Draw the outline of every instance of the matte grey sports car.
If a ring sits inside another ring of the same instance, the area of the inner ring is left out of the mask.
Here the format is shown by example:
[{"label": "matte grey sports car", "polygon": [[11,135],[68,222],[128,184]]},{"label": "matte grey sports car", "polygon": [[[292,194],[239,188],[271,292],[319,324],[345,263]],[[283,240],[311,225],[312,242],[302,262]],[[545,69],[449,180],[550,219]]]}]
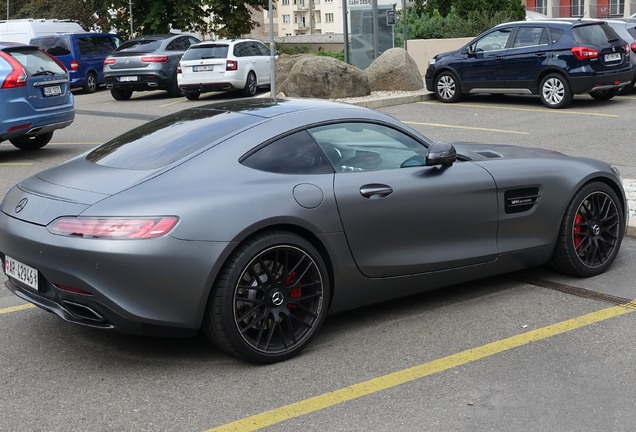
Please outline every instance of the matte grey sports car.
[{"label": "matte grey sports car", "polygon": [[202,329],[214,344],[231,354],[254,362],[267,363],[288,359],[307,346],[328,314],[451,284],[549,263],[562,272],[584,277],[606,271],[618,253],[628,217],[626,201],[618,173],[606,163],[531,148],[431,141],[389,116],[373,110],[335,102],[295,99],[250,99],[193,108],[150,122],[67,162],[26,179],[9,191],[0,207],[0,253],[11,292],[71,322],[92,327],[144,334],[189,335]]}]

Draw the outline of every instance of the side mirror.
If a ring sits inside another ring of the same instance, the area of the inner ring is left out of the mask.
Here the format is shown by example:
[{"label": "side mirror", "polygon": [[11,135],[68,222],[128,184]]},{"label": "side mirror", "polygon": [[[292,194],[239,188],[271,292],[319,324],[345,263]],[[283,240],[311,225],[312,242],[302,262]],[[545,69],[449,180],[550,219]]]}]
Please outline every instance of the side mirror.
[{"label": "side mirror", "polygon": [[453,145],[448,143],[442,142],[434,142],[429,146],[426,158],[426,166],[435,166],[439,165],[444,166],[451,166],[455,162],[457,158],[457,154],[455,149]]},{"label": "side mirror", "polygon": [[476,54],[475,50],[475,46],[474,44],[470,44],[464,51],[464,53],[468,55],[468,57],[474,57]]}]

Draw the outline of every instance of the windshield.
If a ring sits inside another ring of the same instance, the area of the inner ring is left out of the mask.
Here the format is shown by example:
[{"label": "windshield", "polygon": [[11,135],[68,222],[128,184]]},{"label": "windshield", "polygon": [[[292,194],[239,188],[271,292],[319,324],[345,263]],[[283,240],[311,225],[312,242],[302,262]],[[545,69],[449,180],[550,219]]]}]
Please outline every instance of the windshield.
[{"label": "windshield", "polygon": [[228,51],[229,45],[204,45],[202,46],[193,46],[183,55],[182,60],[188,60],[211,59],[223,59],[227,58]]}]

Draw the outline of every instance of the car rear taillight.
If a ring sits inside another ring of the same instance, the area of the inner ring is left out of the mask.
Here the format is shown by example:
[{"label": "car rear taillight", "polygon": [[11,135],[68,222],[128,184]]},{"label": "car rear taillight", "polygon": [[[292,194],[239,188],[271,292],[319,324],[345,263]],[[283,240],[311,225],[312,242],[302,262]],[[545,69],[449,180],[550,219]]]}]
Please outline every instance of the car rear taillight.
[{"label": "car rear taillight", "polygon": [[177,67],[176,73],[179,74],[183,73],[182,72],[181,64],[179,63]]},{"label": "car rear taillight", "polygon": [[636,53],[636,42],[632,42],[634,43],[631,43],[630,47],[632,52],[635,53]]},{"label": "car rear taillight", "polygon": [[8,54],[0,50],[0,55],[4,60],[8,62],[12,70],[6,77],[2,83],[0,89],[14,88],[19,87],[25,87],[28,76],[26,71],[22,65],[14,58]]},{"label": "car rear taillight", "polygon": [[154,56],[147,56],[141,57],[141,61],[145,63],[162,63],[168,61],[169,57],[167,56],[158,56],[152,55]]},{"label": "car rear taillight", "polygon": [[79,69],[79,65],[77,61],[73,60],[70,64],[70,69],[74,71],[78,70]]},{"label": "car rear taillight", "polygon": [[591,59],[597,58],[599,54],[598,50],[592,48],[581,46],[573,47],[572,46],[571,50],[574,55],[578,60]]},{"label": "car rear taillight", "polygon": [[226,71],[234,71],[238,70],[238,62],[234,60],[227,60],[226,63]]},{"label": "car rear taillight", "polygon": [[55,220],[47,226],[47,230],[53,234],[70,237],[112,239],[147,239],[160,237],[168,233],[178,223],[178,218],[173,216],[168,217],[117,218],[62,217]]},{"label": "car rear taillight", "polygon": [[108,65],[115,64],[117,60],[115,58],[107,57],[104,61],[104,65]]}]

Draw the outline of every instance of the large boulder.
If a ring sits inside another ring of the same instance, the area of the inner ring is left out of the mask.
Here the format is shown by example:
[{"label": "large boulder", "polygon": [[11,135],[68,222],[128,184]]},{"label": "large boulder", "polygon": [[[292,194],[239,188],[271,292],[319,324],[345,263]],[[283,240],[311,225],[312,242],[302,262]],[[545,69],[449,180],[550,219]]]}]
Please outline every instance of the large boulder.
[{"label": "large boulder", "polygon": [[366,76],[373,91],[414,91],[422,89],[424,86],[423,79],[416,63],[412,57],[402,48],[393,48],[386,51],[373,61],[371,65],[364,70]]},{"label": "large boulder", "polygon": [[363,72],[356,67],[330,57],[310,55],[295,55],[293,56],[279,56],[276,69],[277,77],[277,91],[284,93],[287,97],[302,97],[332,99],[368,96],[372,91],[367,78]]}]

